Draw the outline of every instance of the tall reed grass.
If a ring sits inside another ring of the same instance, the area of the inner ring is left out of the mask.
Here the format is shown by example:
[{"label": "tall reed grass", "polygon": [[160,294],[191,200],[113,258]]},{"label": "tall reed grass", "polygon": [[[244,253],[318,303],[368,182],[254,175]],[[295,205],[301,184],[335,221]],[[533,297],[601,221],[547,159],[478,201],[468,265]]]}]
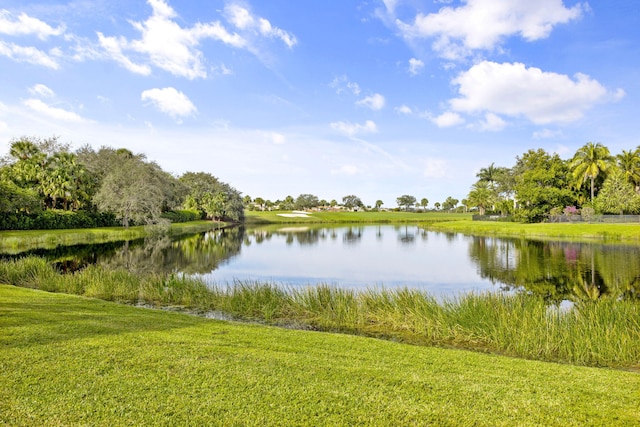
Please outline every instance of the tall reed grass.
[{"label": "tall reed grass", "polygon": [[439,301],[432,296],[418,290],[373,288],[363,291],[354,291],[323,284],[301,288],[284,287],[273,283],[245,282],[210,286],[200,280],[179,275],[139,275],[123,270],[108,270],[98,266],[91,266],[77,273],[62,275],[44,260],[36,257],[0,262],[0,283],[51,291],[77,294],[118,302],[151,304],[158,307],[177,306],[201,312],[221,311],[235,319],[257,321],[271,324],[388,338],[419,344],[448,346],[492,352],[526,358],[594,366],[640,368],[640,303],[634,301],[605,299],[581,302],[568,309],[547,305],[543,299],[523,293],[469,293]]}]

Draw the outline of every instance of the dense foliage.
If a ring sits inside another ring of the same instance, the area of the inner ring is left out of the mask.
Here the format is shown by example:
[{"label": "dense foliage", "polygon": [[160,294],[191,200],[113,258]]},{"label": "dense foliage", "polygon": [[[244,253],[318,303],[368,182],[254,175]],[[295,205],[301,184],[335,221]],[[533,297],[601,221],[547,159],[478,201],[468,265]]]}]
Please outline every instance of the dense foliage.
[{"label": "dense foliage", "polygon": [[0,164],[0,229],[31,229],[88,228],[116,225],[116,220],[126,227],[132,224],[156,224],[168,220],[178,222],[207,218],[226,221],[242,221],[244,217],[242,200],[238,191],[209,174],[188,172],[178,179],[162,169],[157,163],[147,160],[145,154],[135,154],[124,148],[117,149],[105,147],[95,150],[89,146],[84,146],[75,152],[70,151],[69,145],[60,143],[56,137],[45,139],[23,137],[11,141],[8,155],[3,158]]},{"label": "dense foliage", "polygon": [[544,220],[550,215],[558,214],[591,216],[595,213],[600,214],[640,214],[640,147],[612,156],[608,148],[599,143],[589,142],[579,149],[571,159],[562,160],[557,154],[551,154],[542,149],[530,150],[516,158],[516,163],[512,168],[490,166],[481,169],[477,175],[478,181],[474,183],[463,205],[476,209],[482,216],[487,212],[504,215],[513,214],[516,219],[525,222],[539,222]]}]

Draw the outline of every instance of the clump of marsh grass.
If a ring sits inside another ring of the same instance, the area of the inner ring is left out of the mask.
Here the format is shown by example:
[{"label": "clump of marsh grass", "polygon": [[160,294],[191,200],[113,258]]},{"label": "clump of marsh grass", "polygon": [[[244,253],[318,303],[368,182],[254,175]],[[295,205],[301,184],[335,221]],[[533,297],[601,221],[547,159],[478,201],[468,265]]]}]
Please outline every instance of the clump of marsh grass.
[{"label": "clump of marsh grass", "polygon": [[274,322],[288,317],[290,302],[290,298],[286,290],[272,283],[265,283],[249,281],[237,281],[223,286],[214,285],[212,291],[215,295],[215,300],[216,304],[215,309],[226,312],[237,318],[270,322]]},{"label": "clump of marsh grass", "polygon": [[363,315],[357,295],[354,291],[325,284],[320,284],[316,286],[309,286],[291,291],[291,302],[292,310],[297,317],[307,322],[311,327],[326,330],[351,331],[360,329],[363,324]]},{"label": "clump of marsh grass", "polygon": [[0,262],[0,283],[7,283],[22,287],[46,290],[50,290],[50,284],[56,280],[59,276],[55,270],[45,259],[37,257],[28,257],[25,258]]}]

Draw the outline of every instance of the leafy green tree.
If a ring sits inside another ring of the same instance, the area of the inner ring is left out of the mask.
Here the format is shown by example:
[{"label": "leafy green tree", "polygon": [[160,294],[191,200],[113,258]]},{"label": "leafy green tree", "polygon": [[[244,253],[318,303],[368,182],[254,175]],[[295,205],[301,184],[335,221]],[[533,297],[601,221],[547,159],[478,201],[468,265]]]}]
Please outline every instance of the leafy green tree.
[{"label": "leafy green tree", "polygon": [[240,193],[229,185],[220,181],[214,176],[208,173],[202,172],[187,172],[179,178],[180,183],[186,187],[187,194],[184,205],[185,209],[194,209],[203,212],[208,218],[222,220],[228,220],[236,222],[240,222],[244,220],[244,204]]},{"label": "leafy green tree", "polygon": [[310,194],[300,194],[296,199],[294,204],[295,208],[301,210],[313,208],[319,206],[319,200],[317,196]]},{"label": "leafy green tree", "polygon": [[522,220],[528,222],[538,222],[544,219],[545,215],[554,207],[563,207],[575,204],[576,199],[570,188],[571,177],[567,163],[556,154],[551,155],[541,148],[537,150],[529,150],[520,157],[516,157],[516,164],[513,169],[516,178],[515,191],[518,204],[517,216]]},{"label": "leafy green tree", "polygon": [[624,171],[616,168],[611,173],[604,182],[603,187],[594,201],[594,205],[597,210],[604,213],[613,213],[617,214],[630,213],[637,213],[640,209],[640,195],[637,194],[633,185],[629,181]]},{"label": "leafy green tree", "polygon": [[44,208],[78,209],[84,205],[90,204],[89,183],[85,168],[77,162],[76,155],[68,151],[68,144],[60,144],[56,137],[47,139],[23,138],[12,141],[10,145],[9,156],[4,159],[6,166],[4,173],[6,179],[12,181],[15,185],[32,195],[35,190]]},{"label": "leafy green tree", "polygon": [[266,203],[264,199],[260,197],[256,197],[254,200],[255,205],[261,210],[264,210]]},{"label": "leafy green tree", "polygon": [[604,174],[608,169],[612,159],[608,148],[599,143],[588,142],[576,152],[571,162],[572,174],[577,183],[582,184],[589,180],[590,184],[591,201],[593,202],[595,195],[595,180],[601,173]]},{"label": "leafy green tree", "polygon": [[459,202],[459,200],[449,196],[442,205],[443,209],[448,210],[452,210],[456,207]]},{"label": "leafy green tree", "polygon": [[103,211],[114,212],[122,221],[123,227],[128,228],[132,220],[140,223],[153,224],[159,220],[164,199],[161,178],[158,170],[151,164],[140,162],[134,159],[124,159],[121,163],[105,176],[101,186],[94,199],[99,209]]},{"label": "leafy green tree", "polygon": [[347,195],[342,198],[343,206],[348,209],[352,209],[359,208],[364,206],[360,198],[354,195]]},{"label": "leafy green tree", "polygon": [[420,206],[421,206],[423,210],[427,210],[426,209],[429,203],[429,200],[426,198],[422,198],[420,202]]},{"label": "leafy green tree", "polygon": [[38,193],[32,189],[18,187],[15,183],[10,180],[2,178],[2,174],[0,172],[0,213],[12,213],[23,212],[30,213],[36,211],[40,208],[40,199]]},{"label": "leafy green tree", "polygon": [[282,210],[291,210],[295,209],[295,200],[292,195],[287,195],[284,200],[279,203],[276,203],[279,205],[279,209]]},{"label": "leafy green tree", "polygon": [[439,210],[441,206],[440,202],[436,202],[434,205],[434,207],[437,209],[435,210]]},{"label": "leafy green tree", "polygon": [[397,205],[400,207],[404,207],[407,212],[412,206],[416,205],[416,199],[414,196],[408,195],[402,195],[396,199]]},{"label": "leafy green tree", "polygon": [[375,209],[379,210],[383,205],[385,203],[381,200],[376,200],[375,205]]}]

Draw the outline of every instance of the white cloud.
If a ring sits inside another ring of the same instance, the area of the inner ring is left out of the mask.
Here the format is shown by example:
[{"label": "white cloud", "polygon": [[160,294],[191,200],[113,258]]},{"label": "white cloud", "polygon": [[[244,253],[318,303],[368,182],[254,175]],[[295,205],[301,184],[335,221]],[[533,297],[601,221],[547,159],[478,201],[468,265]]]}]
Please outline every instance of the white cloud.
[{"label": "white cloud", "polygon": [[428,158],[424,161],[425,167],[424,165],[423,176],[427,178],[441,178],[446,176],[447,163],[444,159],[436,158]]},{"label": "white cloud", "polygon": [[389,13],[394,13],[399,0],[382,0],[386,8]]},{"label": "white cloud", "polygon": [[560,130],[556,130],[554,131],[546,128],[539,131],[535,131],[532,135],[534,139],[546,139],[559,137],[563,135],[563,132]]},{"label": "white cloud", "polygon": [[480,121],[480,129],[483,131],[492,131],[494,132],[502,130],[508,124],[501,118],[493,113],[486,113],[484,121]]},{"label": "white cloud", "polygon": [[56,28],[51,27],[50,25],[36,18],[31,17],[24,13],[20,14],[17,18],[8,11],[3,9],[0,12],[0,34],[5,34],[13,36],[34,35],[40,39],[45,40],[51,36],[61,36],[65,31],[65,27],[62,25]]},{"label": "white cloud", "polygon": [[28,99],[24,101],[23,100],[23,104],[32,110],[36,112],[54,119],[58,120],[78,123],[87,121],[77,114],[76,113],[59,108],[51,106],[38,99]]},{"label": "white cloud", "polygon": [[385,99],[383,95],[375,93],[377,94],[366,97],[356,102],[356,105],[363,106],[371,109],[375,111],[383,109],[385,105]]},{"label": "white cloud", "polygon": [[461,73],[451,82],[459,87],[458,92],[460,96],[449,101],[453,111],[468,113],[490,113],[516,117],[523,116],[534,123],[538,124],[561,123],[574,121],[583,117],[585,111],[596,103],[619,97],[619,91],[614,94],[609,93],[600,83],[581,73],[577,73],[573,79],[566,75],[543,71],[538,68],[527,68],[521,63],[497,63],[484,61]]},{"label": "white cloud", "polygon": [[334,80],[328,85],[335,89],[337,94],[341,94],[343,92],[348,91],[352,93],[357,96],[362,92],[358,84],[359,83],[349,81],[348,77],[345,75],[340,76],[334,78]]},{"label": "white cloud", "polygon": [[211,69],[214,73],[214,74],[221,75],[232,75],[234,71],[229,68],[223,63],[219,66],[212,66]]},{"label": "white cloud", "polygon": [[454,112],[448,111],[438,116],[434,117],[430,117],[430,120],[440,128],[452,127],[463,123],[466,121],[460,115]]},{"label": "white cloud", "polygon": [[400,106],[395,108],[396,111],[401,114],[408,115],[412,115],[413,113],[412,109],[406,105],[402,105]]},{"label": "white cloud", "polygon": [[228,21],[241,30],[257,33],[265,37],[274,38],[278,38],[290,48],[297,44],[297,40],[294,35],[277,27],[274,27],[267,19],[260,17],[256,17],[251,14],[250,10],[237,4],[230,4],[225,7],[224,11]]},{"label": "white cloud", "polygon": [[59,67],[58,62],[50,55],[34,47],[26,47],[17,45],[13,43],[7,43],[1,40],[0,41],[0,56],[5,56],[18,62],[24,62],[47,67],[53,69],[58,69]]},{"label": "white cloud", "polygon": [[55,95],[54,91],[49,88],[45,85],[41,84],[37,84],[30,88],[29,87],[29,91],[32,95],[39,96],[45,98],[50,98],[54,96],[56,96]]},{"label": "white cloud", "polygon": [[424,66],[424,62],[420,60],[415,58],[411,58],[409,61],[409,73],[414,76],[418,74],[422,69]]},{"label": "white cloud", "polygon": [[285,135],[275,132],[263,132],[263,135],[267,141],[273,144],[277,145],[281,145],[285,143],[286,139]]},{"label": "white cloud", "polygon": [[175,11],[163,0],[147,0],[152,9],[152,15],[145,22],[132,22],[133,27],[141,33],[141,39],[129,41],[123,37],[108,37],[98,32],[99,42],[109,57],[133,72],[147,76],[151,71],[148,64],[139,64],[130,59],[124,52],[129,52],[140,55],[138,62],[145,61],[174,75],[191,79],[207,77],[206,69],[202,62],[203,54],[197,47],[202,39],[211,38],[235,47],[243,47],[247,44],[244,39],[237,34],[231,34],[218,22],[205,24],[199,23],[190,28],[183,28],[172,19],[176,17]]},{"label": "white cloud", "polygon": [[491,50],[499,46],[505,37],[519,36],[528,41],[532,41],[546,38],[556,25],[566,23],[579,18],[588,5],[579,3],[570,8],[565,7],[562,0],[513,0],[507,1],[485,0],[467,0],[459,7],[443,7],[438,12],[428,14],[418,13],[412,23],[408,24],[397,19],[396,25],[407,39],[424,38],[435,39],[431,47],[443,57],[449,59],[459,59],[467,56],[474,50]]},{"label": "white cloud", "polygon": [[155,88],[142,92],[141,97],[141,101],[147,101],[154,105],[160,111],[169,115],[175,119],[192,115],[197,112],[196,108],[186,95],[172,87],[168,87],[161,89]]},{"label": "white cloud", "polygon": [[368,120],[363,124],[355,124],[347,122],[334,122],[330,124],[331,128],[345,134],[349,136],[354,136],[358,134],[369,133],[376,133],[378,130],[376,125],[372,120]]},{"label": "white cloud", "polygon": [[106,37],[101,33],[97,33],[100,44],[105,51],[108,57],[124,66],[128,70],[134,73],[144,75],[151,75],[151,68],[145,64],[137,64],[132,61],[122,52],[122,48],[127,46],[127,42],[124,38]]},{"label": "white cloud", "polygon": [[[256,45],[258,40],[266,38],[277,38],[290,48],[297,43],[295,36],[273,25],[264,18],[253,16],[249,10],[236,4],[229,4],[225,7],[224,15],[239,32],[230,32],[221,22],[198,23],[191,27],[183,27],[178,24],[176,11],[164,0],[146,0],[152,9],[152,14],[147,20],[140,22],[131,22],[132,26],[141,34],[141,39],[129,40],[123,37],[105,36],[98,32],[99,43],[108,57],[119,63],[132,72],[144,75],[151,74],[151,64],[174,75],[190,79],[203,78],[207,76],[203,52],[198,48],[202,40],[209,39],[217,40],[233,48],[247,49],[259,57],[264,57],[264,48]],[[226,75],[230,70],[224,67],[213,69]]]}]

